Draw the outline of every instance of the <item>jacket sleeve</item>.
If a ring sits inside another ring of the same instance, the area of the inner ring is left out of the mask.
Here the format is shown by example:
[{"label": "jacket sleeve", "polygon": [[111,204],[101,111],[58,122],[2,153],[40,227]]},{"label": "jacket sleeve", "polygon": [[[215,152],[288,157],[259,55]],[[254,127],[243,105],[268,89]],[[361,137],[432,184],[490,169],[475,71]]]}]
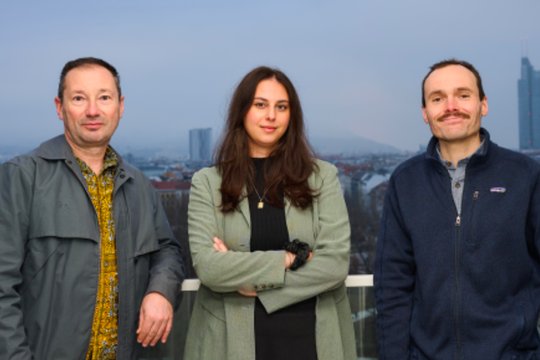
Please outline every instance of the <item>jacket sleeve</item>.
[{"label": "jacket sleeve", "polygon": [[540,263],[540,171],[537,164],[533,164],[535,165],[531,172],[533,174],[533,180],[532,184],[529,209],[527,219],[527,224],[526,233],[528,242],[535,251],[534,258]]},{"label": "jacket sleeve", "polygon": [[410,321],[415,280],[415,265],[411,241],[400,213],[399,202],[393,177],[391,178],[385,201],[380,230],[377,244],[375,266],[374,281],[377,315],[377,334],[380,359],[401,359],[408,358],[410,335]]},{"label": "jacket sleeve", "polygon": [[[188,228],[190,249],[194,268],[202,284],[217,292],[235,292],[241,289],[253,290],[263,284],[272,284],[275,288],[283,285],[285,270],[285,251],[264,251],[248,252],[238,251],[218,252],[213,249],[213,237],[221,236],[218,225],[220,214],[218,199],[214,195],[220,185],[216,183],[217,179],[205,169],[198,172],[193,176],[192,180],[188,213]],[[240,216],[239,214],[226,216]]]},{"label": "jacket sleeve", "polygon": [[149,189],[152,193],[154,210],[154,218],[155,230],[160,247],[160,250],[151,255],[151,259],[149,283],[147,289],[147,293],[152,292],[157,292],[165,296],[175,309],[180,303],[181,299],[181,286],[185,276],[185,269],[181,254],[181,249],[178,240],[174,237],[164,210],[160,200],[155,190],[148,184]]},{"label": "jacket sleeve", "polygon": [[319,167],[320,184],[318,190],[318,197],[314,199],[313,210],[313,215],[316,231],[312,259],[303,266],[295,271],[286,271],[284,286],[280,288],[259,292],[258,297],[269,314],[273,312],[343,285],[348,274],[350,250],[350,228],[347,210],[335,166],[321,163]]},{"label": "jacket sleeve", "polygon": [[24,260],[25,246],[28,232],[29,218],[32,191],[32,175],[24,172],[16,164],[8,162],[0,165],[0,248],[2,252],[0,264],[0,359],[31,359],[32,355],[29,348],[23,324],[23,315],[21,309],[21,299],[19,291],[22,281],[21,268]]}]

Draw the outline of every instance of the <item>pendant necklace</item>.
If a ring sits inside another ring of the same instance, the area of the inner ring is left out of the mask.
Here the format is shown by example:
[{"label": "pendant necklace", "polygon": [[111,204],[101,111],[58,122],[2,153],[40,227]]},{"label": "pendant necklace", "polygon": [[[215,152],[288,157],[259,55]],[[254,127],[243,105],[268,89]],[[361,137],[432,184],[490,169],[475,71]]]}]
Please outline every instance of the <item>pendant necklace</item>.
[{"label": "pendant necklace", "polygon": [[261,197],[255,186],[253,184],[253,188],[259,200],[257,204],[257,208],[259,209],[263,209],[264,207],[264,198],[266,194],[269,189],[268,188],[264,190],[263,194]]}]

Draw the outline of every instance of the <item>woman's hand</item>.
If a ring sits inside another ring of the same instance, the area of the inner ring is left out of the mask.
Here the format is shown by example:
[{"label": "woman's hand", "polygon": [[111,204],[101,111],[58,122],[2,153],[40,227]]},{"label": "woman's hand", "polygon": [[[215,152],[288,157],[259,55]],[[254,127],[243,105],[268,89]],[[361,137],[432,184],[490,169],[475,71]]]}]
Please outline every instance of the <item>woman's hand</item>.
[{"label": "woman's hand", "polygon": [[296,255],[295,254],[288,251],[285,251],[285,268],[288,269],[290,268],[294,261],[296,257]]},{"label": "woman's hand", "polygon": [[219,252],[227,252],[228,250],[227,246],[225,244],[222,240],[217,237],[214,237],[213,240],[213,249]]},{"label": "woman's hand", "polygon": [[239,289],[238,292],[240,294],[247,297],[255,297],[257,296],[257,292],[253,290]]}]

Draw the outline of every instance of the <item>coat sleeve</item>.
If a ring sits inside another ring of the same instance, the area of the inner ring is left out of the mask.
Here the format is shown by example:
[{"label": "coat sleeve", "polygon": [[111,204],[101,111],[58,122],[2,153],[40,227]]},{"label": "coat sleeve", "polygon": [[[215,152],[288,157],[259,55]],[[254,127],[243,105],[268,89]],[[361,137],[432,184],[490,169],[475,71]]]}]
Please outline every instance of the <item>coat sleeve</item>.
[{"label": "coat sleeve", "polygon": [[148,183],[148,188],[152,193],[154,212],[154,221],[156,236],[159,242],[160,250],[151,255],[151,259],[149,283],[147,289],[147,293],[152,292],[157,292],[165,296],[175,309],[180,303],[181,299],[181,286],[185,276],[185,267],[182,259],[180,246],[178,241],[174,236],[172,232],[167,218],[159,197],[154,189]]},{"label": "coat sleeve", "polygon": [[317,189],[319,195],[315,198],[313,206],[313,214],[315,230],[315,236],[313,250],[313,257],[303,266],[295,271],[287,271],[285,275],[284,287],[258,293],[258,297],[268,313],[273,312],[343,285],[348,274],[350,250],[350,228],[347,210],[337,174],[337,167],[324,163],[319,163],[319,185]]},{"label": "coat sleeve", "polygon": [[401,359],[408,358],[410,335],[410,321],[415,280],[415,265],[411,241],[400,213],[399,202],[393,178],[392,177],[387,191],[377,244],[375,265],[374,280],[377,314],[377,334],[380,359]]},{"label": "coat sleeve", "polygon": [[527,240],[534,252],[534,257],[540,264],[540,171],[538,166],[535,162],[533,169],[529,172],[534,173],[533,178],[530,199],[529,209],[527,219],[527,226],[526,228]]},{"label": "coat sleeve", "polygon": [[[214,183],[216,179],[214,175],[208,173],[209,169],[205,169],[198,172],[193,176],[192,180],[188,213],[188,228],[190,249],[194,268],[202,284],[217,292],[235,292],[240,289],[253,290],[262,285],[276,287],[283,286],[285,270],[285,251],[264,251],[248,252],[238,251],[218,252],[213,249],[213,238],[220,235],[218,226],[219,200],[213,195],[220,184]],[[236,214],[230,216],[241,216]]]},{"label": "coat sleeve", "polygon": [[32,355],[28,345],[23,323],[23,315],[21,309],[21,297],[19,291],[21,287],[23,277],[21,273],[21,269],[24,259],[25,247],[28,231],[31,197],[33,192],[32,187],[32,174],[26,173],[16,164],[8,162],[0,165],[0,248],[2,252],[0,264],[0,359],[31,359]]}]

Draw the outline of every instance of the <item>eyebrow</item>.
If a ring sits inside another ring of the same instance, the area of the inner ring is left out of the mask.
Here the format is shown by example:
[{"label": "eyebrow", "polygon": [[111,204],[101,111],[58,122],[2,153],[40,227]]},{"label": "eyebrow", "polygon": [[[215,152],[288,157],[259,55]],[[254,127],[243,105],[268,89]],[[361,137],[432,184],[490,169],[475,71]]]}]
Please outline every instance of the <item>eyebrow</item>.
[{"label": "eyebrow", "polygon": [[[427,98],[438,95],[443,95],[446,93],[442,90],[435,90],[427,94]],[[458,88],[453,90],[453,92],[474,92],[474,90],[468,87],[460,87]]]},{"label": "eyebrow", "polygon": [[[254,100],[260,100],[268,102],[269,100],[263,97],[254,97],[253,101]],[[278,103],[284,103],[284,102],[288,103],[289,101],[290,100],[283,99],[275,101]]]},{"label": "eyebrow", "polygon": [[445,93],[441,90],[436,90],[434,91],[433,91],[429,93],[428,93],[426,97],[429,98],[433,96],[439,95],[443,95]]},{"label": "eyebrow", "polygon": [[[112,92],[116,91],[113,89],[102,88],[98,90],[98,93]],[[86,90],[80,89],[75,89],[71,91],[74,93],[81,93],[83,94],[87,92]]]}]

